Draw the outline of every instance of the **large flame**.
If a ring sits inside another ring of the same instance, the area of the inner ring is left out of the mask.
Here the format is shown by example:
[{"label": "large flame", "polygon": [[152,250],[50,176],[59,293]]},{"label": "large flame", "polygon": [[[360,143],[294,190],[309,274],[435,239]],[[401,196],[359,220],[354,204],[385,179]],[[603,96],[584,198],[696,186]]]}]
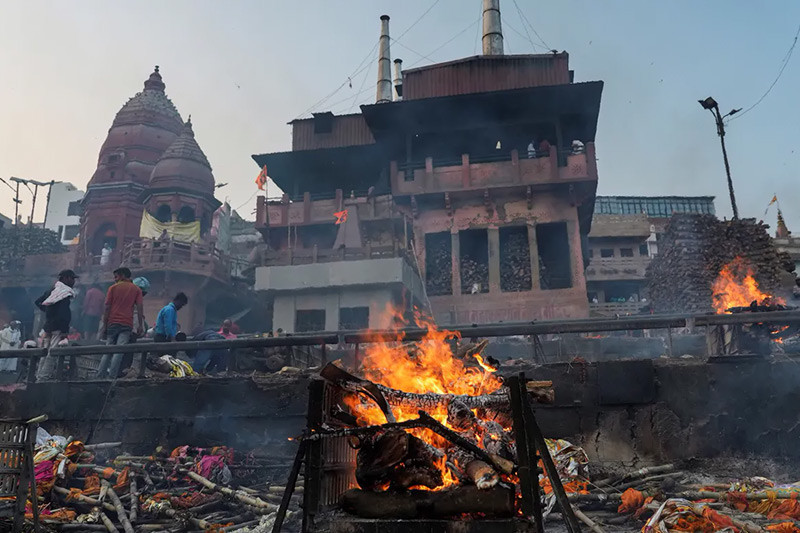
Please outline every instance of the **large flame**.
[{"label": "large flame", "polygon": [[[402,333],[398,332],[395,342],[384,342],[367,345],[359,373],[373,382],[406,392],[424,394],[428,393],[466,395],[476,396],[493,392],[500,388],[502,383],[494,373],[495,369],[479,355],[461,359],[453,355],[448,339],[459,337],[456,333],[439,329],[429,320],[416,316],[414,325],[428,329],[424,339],[414,344],[405,344]],[[364,398],[352,396],[345,400],[351,411],[363,425],[381,424],[386,422],[386,418],[375,403]],[[414,429],[408,431],[428,443],[442,449],[447,447],[447,443],[436,434],[426,429]],[[418,418],[417,409],[393,406],[392,411],[398,422]],[[438,466],[442,472],[445,488],[457,482],[442,460]],[[427,413],[447,426],[447,407],[443,406]]]},{"label": "large flame", "polygon": [[712,285],[712,292],[713,306],[717,314],[729,313],[728,309],[735,307],[747,307],[754,301],[759,305],[785,304],[784,300],[761,291],[757,282],[754,277],[752,267],[743,259],[738,257],[722,268],[717,278]]}]

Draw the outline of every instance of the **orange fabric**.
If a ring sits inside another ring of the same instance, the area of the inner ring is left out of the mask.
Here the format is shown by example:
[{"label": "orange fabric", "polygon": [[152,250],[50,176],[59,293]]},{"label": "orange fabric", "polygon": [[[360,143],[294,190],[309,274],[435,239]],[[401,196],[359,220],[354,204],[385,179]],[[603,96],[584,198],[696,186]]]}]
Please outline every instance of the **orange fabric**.
[{"label": "orange fabric", "polygon": [[715,529],[722,529],[730,527],[730,528],[737,529],[732,520],[729,516],[720,513],[708,507],[703,508],[703,517],[712,522],[716,527]]},{"label": "orange fabric", "polygon": [[339,225],[347,221],[348,210],[346,208],[345,210],[333,213],[336,218],[335,225]]},{"label": "orange fabric", "polygon": [[113,489],[117,492],[128,487],[129,481],[128,479],[129,477],[130,468],[126,466],[118,475],[116,484],[114,484]]},{"label": "orange fabric", "polygon": [[265,190],[266,183],[268,178],[266,165],[264,165],[256,178],[255,182],[260,190]]},{"label": "orange fabric", "polygon": [[795,520],[800,520],[800,502],[795,498],[789,499],[777,500],[777,506],[773,509],[767,512],[766,516],[771,519],[788,520],[788,519]]},{"label": "orange fabric", "polygon": [[617,513],[631,513],[641,508],[644,503],[644,496],[642,492],[629,487],[621,496],[622,502],[618,509]]},{"label": "orange fabric", "polygon": [[771,531],[777,533],[800,533],[800,529],[792,522],[782,522],[777,524],[770,524],[765,527],[766,530]]},{"label": "orange fabric", "polygon": [[[71,522],[75,520],[77,513],[70,509],[62,508],[51,511],[44,509],[40,509],[39,515],[40,519],[64,522]],[[33,519],[32,507],[31,507],[29,502],[26,508],[25,517],[28,519]]]},{"label": "orange fabric", "polygon": [[85,495],[94,495],[99,494],[101,486],[99,477],[95,474],[86,477],[84,484],[84,488],[81,492]]},{"label": "orange fabric", "polygon": [[77,455],[83,452],[85,448],[83,442],[75,440],[69,443],[64,451],[64,455],[71,459]]},{"label": "orange fabric", "polygon": [[124,280],[116,283],[109,288],[106,298],[106,306],[110,310],[106,327],[116,324],[133,328],[133,324],[134,306],[142,304],[142,291],[129,280]]},{"label": "orange fabric", "polygon": [[109,479],[116,474],[116,473],[114,469],[110,467],[105,467],[107,468],[103,469],[102,474],[105,479]]}]

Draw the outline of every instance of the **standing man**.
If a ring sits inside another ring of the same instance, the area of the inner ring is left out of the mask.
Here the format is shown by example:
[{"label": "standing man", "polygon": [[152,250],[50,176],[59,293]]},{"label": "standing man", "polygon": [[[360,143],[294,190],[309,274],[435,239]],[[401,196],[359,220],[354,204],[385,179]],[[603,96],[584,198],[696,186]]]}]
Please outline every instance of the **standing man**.
[{"label": "standing man", "polygon": [[[20,349],[21,331],[21,323],[15,320],[0,331],[0,350]],[[8,359],[0,359],[0,372],[15,372],[17,368],[17,358],[10,358]]]},{"label": "standing man", "polygon": [[42,347],[47,348],[47,353],[41,363],[37,373],[37,381],[53,379],[56,365],[55,357],[50,354],[50,350],[66,337],[70,329],[71,315],[70,304],[76,293],[73,288],[78,277],[72,269],[61,270],[53,288],[42,295],[34,302],[37,307],[45,313],[45,322],[43,327],[44,335],[42,339]]},{"label": "standing man", "polygon": [[[115,284],[110,287],[105,300],[104,329],[102,337],[107,340],[107,345],[121,345],[128,344],[133,330],[134,308],[137,313],[137,335],[142,335],[143,329],[143,315],[142,290],[131,282],[131,271],[126,267],[122,267],[113,271]],[[98,379],[108,378],[117,379],[124,354],[119,353],[115,354],[103,354],[97,374]]]},{"label": "standing man", "polygon": [[155,342],[169,342],[174,340],[178,331],[177,316],[177,312],[188,303],[188,298],[183,292],[179,292],[172,301],[161,309],[158,314],[154,331],[154,338]]},{"label": "standing man", "polygon": [[83,319],[82,322],[82,330],[87,340],[93,340],[98,334],[100,322],[104,309],[105,296],[97,285],[92,285],[87,291],[84,297],[82,308]]}]

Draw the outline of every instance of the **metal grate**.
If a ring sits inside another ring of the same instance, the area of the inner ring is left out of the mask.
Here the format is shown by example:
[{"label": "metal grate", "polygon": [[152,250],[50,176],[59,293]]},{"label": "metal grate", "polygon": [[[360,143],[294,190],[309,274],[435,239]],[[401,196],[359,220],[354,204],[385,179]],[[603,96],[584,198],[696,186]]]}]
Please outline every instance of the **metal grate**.
[{"label": "metal grate", "polygon": [[16,497],[25,465],[25,448],[28,437],[29,426],[21,422],[13,421],[0,421],[0,498],[7,497]]}]

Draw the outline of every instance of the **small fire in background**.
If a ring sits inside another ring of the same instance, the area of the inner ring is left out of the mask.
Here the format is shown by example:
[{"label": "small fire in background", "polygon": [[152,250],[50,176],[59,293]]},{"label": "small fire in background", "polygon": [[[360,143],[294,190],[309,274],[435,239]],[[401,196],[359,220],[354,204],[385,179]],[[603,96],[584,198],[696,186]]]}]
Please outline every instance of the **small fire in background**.
[{"label": "small fire in background", "polygon": [[739,256],[722,268],[717,278],[712,285],[712,304],[717,314],[731,313],[730,309],[747,307],[754,303],[759,306],[772,306],[777,304],[784,305],[786,300],[760,291],[758,282],[754,279],[754,271],[747,261]]}]

